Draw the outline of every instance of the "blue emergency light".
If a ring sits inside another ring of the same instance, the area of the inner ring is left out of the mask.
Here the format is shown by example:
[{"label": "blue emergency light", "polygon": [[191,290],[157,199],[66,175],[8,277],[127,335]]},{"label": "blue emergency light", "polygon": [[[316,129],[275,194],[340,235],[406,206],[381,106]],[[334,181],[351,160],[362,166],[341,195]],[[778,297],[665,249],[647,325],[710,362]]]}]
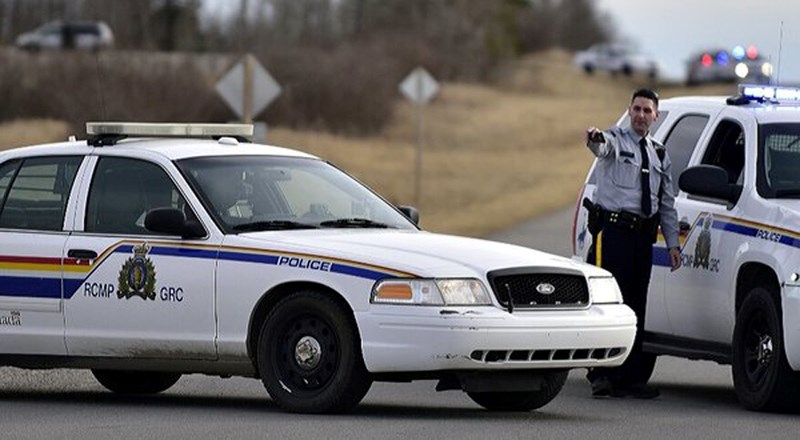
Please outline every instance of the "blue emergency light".
[{"label": "blue emergency light", "polygon": [[741,84],[739,87],[739,92],[740,96],[749,100],[760,101],[800,101],[800,88],[796,87],[780,86],[754,85]]}]

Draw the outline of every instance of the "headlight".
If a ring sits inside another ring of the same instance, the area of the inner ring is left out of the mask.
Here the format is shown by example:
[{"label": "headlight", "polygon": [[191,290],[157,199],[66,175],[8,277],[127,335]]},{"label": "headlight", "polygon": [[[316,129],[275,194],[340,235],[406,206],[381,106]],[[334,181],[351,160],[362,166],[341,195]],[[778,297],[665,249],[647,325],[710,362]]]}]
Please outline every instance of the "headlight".
[{"label": "headlight", "polygon": [[414,305],[491,305],[491,300],[482,282],[475,279],[390,279],[377,282],[372,290],[371,303]]},{"label": "headlight", "polygon": [[735,67],[734,71],[735,73],[738,77],[743,79],[747,77],[749,73],[749,69],[747,65],[744,63],[739,62]]},{"label": "headlight", "polygon": [[590,277],[588,283],[591,300],[593,304],[612,303],[622,303],[623,301],[621,292],[617,283],[613,277]]}]

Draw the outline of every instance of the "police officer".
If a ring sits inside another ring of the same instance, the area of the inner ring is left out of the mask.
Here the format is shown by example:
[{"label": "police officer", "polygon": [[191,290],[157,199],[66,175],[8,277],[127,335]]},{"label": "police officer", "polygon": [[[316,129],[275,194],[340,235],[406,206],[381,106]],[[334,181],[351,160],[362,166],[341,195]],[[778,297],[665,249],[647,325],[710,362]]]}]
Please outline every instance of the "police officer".
[{"label": "police officer", "polygon": [[669,263],[673,271],[680,267],[681,261],[670,159],[663,145],[650,136],[649,128],[658,117],[658,95],[651,89],[639,89],[634,92],[629,108],[630,128],[614,127],[603,132],[591,126],[586,132],[586,145],[598,159],[596,167],[597,185],[590,216],[589,229],[593,236],[593,243],[588,256],[588,262],[605,268],[613,274],[620,287],[625,303],[633,309],[637,317],[637,332],[633,347],[625,363],[618,368],[591,369],[587,376],[592,385],[592,396],[656,398],[660,391],[646,384],[655,364],[655,356],[642,352],[642,343],[648,286],[651,273],[652,251],[659,224],[666,241]]}]

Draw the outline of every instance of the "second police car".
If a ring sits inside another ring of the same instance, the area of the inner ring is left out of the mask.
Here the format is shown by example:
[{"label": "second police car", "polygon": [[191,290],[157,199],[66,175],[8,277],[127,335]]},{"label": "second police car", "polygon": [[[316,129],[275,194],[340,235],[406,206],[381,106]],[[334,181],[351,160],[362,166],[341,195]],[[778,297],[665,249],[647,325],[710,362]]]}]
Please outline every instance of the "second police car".
[{"label": "second police car", "polygon": [[[655,353],[710,360],[732,365],[734,384],[739,401],[746,408],[756,410],[789,410],[798,408],[800,395],[800,89],[765,86],[740,86],[738,95],[731,97],[692,97],[661,100],[661,116],[651,129],[657,139],[664,143],[672,160],[673,181],[680,183],[675,205],[680,223],[683,268],[670,273],[667,251],[661,235],[654,249],[652,274],[645,323],[645,350]],[[579,204],[576,208],[573,242],[576,258],[584,259],[591,242],[586,226],[586,211]],[[579,199],[593,196],[595,184],[591,170]],[[623,116],[617,124],[624,125],[630,122]]]},{"label": "second police car", "polygon": [[75,141],[10,150],[0,154],[0,364],[28,368],[89,368],[103,386],[118,393],[156,393],[167,389],[186,373],[259,377],[275,402],[286,410],[304,412],[346,411],[359,403],[374,381],[440,380],[437,389],[460,389],[489,410],[530,410],[543,406],[558,394],[570,368],[620,365],[626,357],[635,333],[635,315],[622,302],[615,280],[604,270],[518,246],[424,232],[417,228],[414,208],[397,208],[331,164],[303,152],[245,142],[253,126],[88,123],[89,141]]}]

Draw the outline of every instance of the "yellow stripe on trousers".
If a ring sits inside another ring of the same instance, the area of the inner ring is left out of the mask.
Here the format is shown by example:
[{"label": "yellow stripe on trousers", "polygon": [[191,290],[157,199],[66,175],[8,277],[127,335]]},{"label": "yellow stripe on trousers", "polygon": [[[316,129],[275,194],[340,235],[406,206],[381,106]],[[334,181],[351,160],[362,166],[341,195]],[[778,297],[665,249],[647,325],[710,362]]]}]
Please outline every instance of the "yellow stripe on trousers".
[{"label": "yellow stripe on trousers", "polygon": [[598,267],[602,267],[602,231],[599,231],[596,238],[595,249],[595,265]]}]

